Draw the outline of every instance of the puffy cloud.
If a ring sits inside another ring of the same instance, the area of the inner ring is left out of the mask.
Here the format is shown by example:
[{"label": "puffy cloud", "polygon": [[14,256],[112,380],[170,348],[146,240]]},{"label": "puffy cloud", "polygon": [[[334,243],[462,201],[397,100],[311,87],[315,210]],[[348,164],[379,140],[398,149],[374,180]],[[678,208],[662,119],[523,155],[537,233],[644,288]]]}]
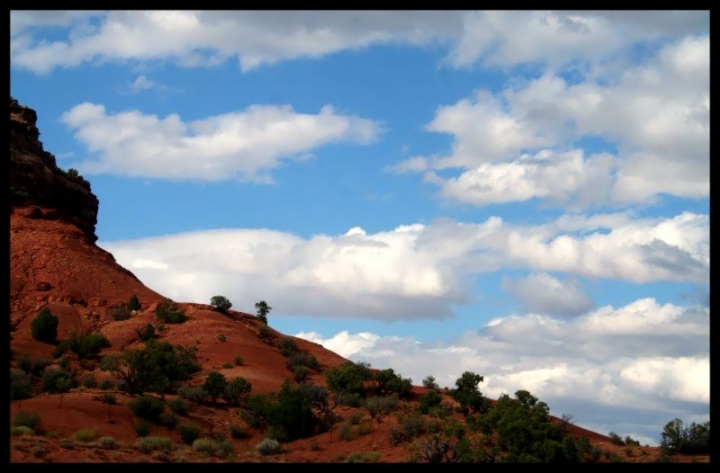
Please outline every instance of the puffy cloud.
[{"label": "puffy cloud", "polygon": [[[521,63],[546,63],[555,65],[581,60],[598,61],[612,56],[638,42],[709,31],[709,16],[707,12],[626,12],[435,11],[395,12],[349,11],[122,11],[100,12],[34,12],[12,11],[11,16],[11,54],[13,65],[26,68],[38,73],[46,73],[57,67],[73,67],[88,63],[100,63],[110,61],[136,61],[171,60],[188,67],[216,65],[237,57],[243,71],[282,61],[306,57],[315,58],[340,51],[393,43],[420,45],[439,43],[448,46],[447,63],[457,67],[482,62],[503,67]],[[39,42],[32,36],[41,26],[72,26],[66,39]]]},{"label": "puffy cloud", "polygon": [[[424,181],[440,186],[442,195],[450,199],[479,206],[500,203],[524,201],[537,198],[554,205],[569,205],[579,208],[591,205],[651,203],[663,194],[692,198],[706,198],[709,194],[709,35],[692,35],[664,45],[653,57],[600,81],[587,77],[575,84],[551,70],[536,79],[515,84],[496,96],[485,90],[477,91],[474,97],[439,107],[427,130],[452,135],[454,139],[450,155],[415,156],[389,168],[397,172],[425,172]],[[578,146],[585,137],[600,137],[608,143],[606,152],[588,153]],[[459,167],[462,171],[458,177],[441,177],[432,171]]]},{"label": "puffy cloud", "polygon": [[[469,332],[458,338],[442,342],[420,343],[413,338],[344,332],[324,338],[317,334],[298,334],[356,361],[366,361],[379,368],[391,367],[417,384],[427,375],[433,375],[441,386],[451,387],[463,371],[472,371],[486,377],[480,388],[487,397],[496,398],[504,393],[512,394],[519,389],[526,389],[548,403],[555,415],[571,413],[578,425],[598,428],[601,434],[614,430],[657,444],[663,424],[675,417],[708,419],[710,373],[709,360],[709,310],[698,306],[659,305],[653,298],[638,300],[622,307],[602,307],[569,320],[537,315],[516,315],[493,320],[476,332]],[[630,418],[636,419],[632,426],[627,426]]]},{"label": "puffy cloud", "polygon": [[586,311],[593,307],[593,302],[584,292],[576,280],[561,281],[546,273],[537,273],[516,281],[508,279],[503,280],[503,289],[511,293],[514,298],[520,302],[526,312],[542,313],[550,315],[569,316],[577,315]]},{"label": "puffy cloud", "polygon": [[85,173],[108,173],[140,177],[151,177],[165,179],[196,179],[213,181],[233,178],[270,182],[267,172],[285,160],[304,156],[312,150],[326,144],[342,141],[365,143],[372,142],[380,132],[380,126],[372,120],[337,113],[331,106],[325,106],[316,114],[298,113],[291,106],[253,105],[242,111],[223,114],[185,123],[177,113],[163,118],[133,110],[109,114],[103,105],[83,102],[63,114],[62,121],[74,131],[76,139],[85,144],[90,152],[99,154],[97,159],[84,162],[78,166]]},{"label": "puffy cloud", "polygon": [[[372,234],[356,226],[340,236],[318,235],[308,239],[277,231],[244,229],[204,231],[118,242],[100,242],[101,246],[112,253],[120,264],[132,271],[152,288],[175,299],[204,302],[217,293],[225,294],[232,300],[272,299],[278,313],[342,317],[351,316],[389,320],[451,317],[453,305],[467,303],[473,275],[509,267],[526,268],[539,272],[556,271],[597,278],[613,278],[641,283],[662,280],[689,281],[706,284],[709,279],[709,216],[684,213],[673,218],[661,219],[628,220],[627,214],[564,217],[543,225],[524,227],[506,223],[497,217],[473,224],[440,219],[428,225],[414,224]],[[545,314],[573,313],[586,308],[587,300],[578,286],[568,281],[561,290],[559,281],[541,275],[505,286],[522,301]],[[667,261],[668,253],[674,258],[670,266]]]}]

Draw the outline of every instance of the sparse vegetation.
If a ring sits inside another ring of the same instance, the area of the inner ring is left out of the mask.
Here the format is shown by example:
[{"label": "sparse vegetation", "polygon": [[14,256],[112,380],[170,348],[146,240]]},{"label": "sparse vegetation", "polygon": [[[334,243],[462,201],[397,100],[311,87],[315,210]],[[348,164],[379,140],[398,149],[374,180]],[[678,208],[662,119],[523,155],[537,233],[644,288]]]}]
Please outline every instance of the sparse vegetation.
[{"label": "sparse vegetation", "polygon": [[196,423],[192,422],[182,422],[177,426],[177,430],[180,435],[182,440],[188,445],[192,445],[194,441],[198,439],[200,435],[201,431],[200,427]]},{"label": "sparse vegetation", "polygon": [[192,445],[193,450],[204,455],[211,456],[216,456],[222,458],[227,458],[235,453],[235,449],[233,444],[229,439],[215,440],[208,438],[201,438],[194,441]]},{"label": "sparse vegetation", "polygon": [[113,380],[109,379],[105,379],[99,384],[99,388],[102,390],[111,390],[116,388],[115,382]]},{"label": "sparse vegetation", "polygon": [[182,398],[192,402],[198,405],[205,403],[209,395],[207,391],[201,386],[192,386],[184,385],[177,389],[178,395]]},{"label": "sparse vegetation", "polygon": [[185,322],[187,318],[184,311],[177,304],[169,302],[164,302],[159,304],[156,310],[156,316],[158,320],[167,323],[172,323],[177,324]]},{"label": "sparse vegetation", "polygon": [[10,400],[20,400],[30,398],[32,391],[32,377],[20,370],[12,369],[10,371]]},{"label": "sparse vegetation", "polygon": [[40,376],[46,367],[50,365],[51,361],[43,357],[31,357],[29,353],[25,353],[17,357],[16,362],[16,367],[24,372],[36,376]]},{"label": "sparse vegetation", "polygon": [[34,435],[35,434],[34,430],[26,426],[12,426],[11,429],[11,436],[15,436]]},{"label": "sparse vegetation", "polygon": [[211,298],[210,304],[217,310],[224,313],[232,307],[232,304],[228,298],[224,296],[220,295],[216,295]]},{"label": "sparse vegetation", "polygon": [[56,354],[61,354],[71,350],[81,358],[90,358],[98,354],[102,349],[110,346],[109,340],[101,333],[97,332],[81,335],[76,330],[72,330],[68,339],[62,342],[55,350]]},{"label": "sparse vegetation", "polygon": [[98,444],[101,448],[106,449],[113,449],[117,448],[117,443],[116,441],[113,437],[107,436],[103,437],[102,437],[98,440]]},{"label": "sparse vegetation", "polygon": [[60,394],[60,407],[62,404],[63,394],[69,391],[75,385],[75,380],[72,374],[64,371],[52,369],[47,369],[43,376],[42,383],[43,391],[58,394]]},{"label": "sparse vegetation", "polygon": [[85,428],[75,432],[74,437],[78,441],[86,443],[94,441],[98,436],[97,430],[90,428]]},{"label": "sparse vegetation", "polygon": [[345,461],[348,463],[373,463],[378,461],[380,457],[380,453],[376,451],[369,452],[354,452],[349,455]]},{"label": "sparse vegetation", "polygon": [[250,437],[250,433],[246,427],[233,423],[229,424],[229,430],[232,437],[236,439],[244,439]]},{"label": "sparse vegetation", "polygon": [[257,317],[260,322],[266,325],[268,324],[268,320],[267,316],[272,309],[264,300],[259,302],[255,303],[255,307],[257,312]]},{"label": "sparse vegetation", "polygon": [[168,408],[173,412],[179,415],[187,415],[187,406],[183,399],[178,397],[171,400],[167,403]]},{"label": "sparse vegetation", "polygon": [[270,438],[265,438],[255,446],[255,450],[262,455],[267,455],[276,454],[281,452],[281,444],[277,440]]},{"label": "sparse vegetation", "polygon": [[81,384],[83,387],[91,389],[97,387],[97,380],[94,374],[92,373],[85,373],[81,378]]},{"label": "sparse vegetation", "polygon": [[222,399],[231,406],[236,406],[242,404],[252,390],[252,384],[243,377],[236,377],[226,384],[225,388],[221,395]]},{"label": "sparse vegetation", "polygon": [[235,365],[238,366],[242,366],[244,363],[242,356],[238,355],[236,355],[233,360]]},{"label": "sparse vegetation", "polygon": [[59,320],[58,316],[51,313],[49,309],[45,306],[31,323],[31,331],[32,337],[36,340],[47,343],[54,343],[57,338],[57,331]]},{"label": "sparse vegetation", "polygon": [[143,453],[150,453],[154,451],[170,452],[172,449],[172,439],[165,437],[154,437],[146,436],[137,440],[135,446],[137,449]]},{"label": "sparse vegetation", "polygon": [[694,422],[688,426],[684,426],[682,420],[675,418],[664,426],[662,434],[661,447],[663,452],[670,455],[678,453],[689,454],[710,454],[710,421],[700,424]]},{"label": "sparse vegetation", "polygon": [[164,402],[160,399],[146,395],[142,395],[129,401],[127,405],[136,417],[154,422],[158,421],[160,415],[164,409]]},{"label": "sparse vegetation", "polygon": [[133,294],[130,298],[126,306],[129,311],[137,311],[141,309],[141,305],[138,298],[136,294]]},{"label": "sparse vegetation", "polygon": [[120,354],[107,355],[101,359],[101,369],[112,373],[125,383],[125,387],[130,393],[155,392],[165,393],[174,389],[179,381],[187,380],[194,373],[200,370],[195,347],[188,348],[154,340],[149,340],[146,344],[144,350],[126,350]]},{"label": "sparse vegetation", "polygon": [[138,335],[140,339],[146,342],[153,339],[157,339],[157,334],[155,328],[152,324],[148,323],[142,328],[137,330]]},{"label": "sparse vegetation", "polygon": [[109,318],[114,321],[121,321],[128,320],[131,316],[131,311],[136,309],[129,309],[129,303],[125,305],[120,304],[108,307],[107,312]]},{"label": "sparse vegetation", "polygon": [[151,423],[144,419],[139,419],[133,426],[135,432],[138,437],[146,437],[149,433],[151,427]]}]

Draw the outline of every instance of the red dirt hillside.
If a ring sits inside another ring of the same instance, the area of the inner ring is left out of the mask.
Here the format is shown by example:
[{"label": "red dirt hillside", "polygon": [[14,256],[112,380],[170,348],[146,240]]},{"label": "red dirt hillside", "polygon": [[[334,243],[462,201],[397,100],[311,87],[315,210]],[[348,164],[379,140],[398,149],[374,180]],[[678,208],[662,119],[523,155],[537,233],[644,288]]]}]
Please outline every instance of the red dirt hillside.
[{"label": "red dirt hillside", "polygon": [[[101,357],[156,346],[144,343],[141,329],[152,326],[158,341],[193,349],[201,368],[185,384],[189,386],[202,385],[213,370],[222,373],[228,381],[240,377],[252,383],[251,395],[275,393],[295,375],[279,347],[281,338],[292,338],[298,351],[314,357],[320,367],[308,370],[307,381],[325,387],[323,372],[349,361],[315,343],[284,335],[263,324],[254,315],[230,310],[223,313],[206,304],[177,303],[186,318],[182,323],[159,323],[159,310],[172,301],[145,286],[134,274],[119,265],[111,254],[97,246],[95,230],[99,203],[88,182],[74,170],[62,171],[40,141],[36,113],[10,97],[10,164],[11,178],[10,243],[11,404],[10,462],[350,462],[405,462],[417,449],[416,439],[394,440],[403,418],[412,417],[426,388],[414,386],[408,399],[398,402],[393,413],[372,418],[364,407],[331,406],[334,419],[331,429],[308,438],[283,443],[280,452],[263,454],[255,448],[269,433],[248,423],[243,408],[230,404],[187,401],[187,412],[178,411],[174,423],[167,419],[173,415],[166,406],[162,422],[154,422],[145,433],[127,403],[140,398],[120,388],[118,373],[100,362]],[[571,434],[585,437],[604,454],[593,461],[653,462],[661,456],[659,448],[614,445],[610,438],[570,424]],[[100,333],[110,343],[96,355],[80,357],[80,351],[59,354],[58,349],[72,337]],[[439,390],[446,411],[445,418],[424,416],[421,420],[426,429],[417,440],[430,437],[432,431],[463,420],[453,409],[455,404],[446,390]],[[33,339],[31,323],[45,307],[58,318],[57,341],[48,343]],[[71,374],[78,382],[62,394],[49,392],[44,380],[53,370]],[[189,442],[179,433],[182,423],[200,426],[199,441]],[[132,296],[137,296],[141,308],[130,311],[127,306]],[[169,403],[179,398],[177,394],[152,395]],[[232,454],[211,453],[221,442]],[[29,426],[35,414],[42,424]],[[166,443],[153,444],[155,437]],[[678,461],[692,461],[679,455]],[[25,415],[27,423],[17,422]]]}]

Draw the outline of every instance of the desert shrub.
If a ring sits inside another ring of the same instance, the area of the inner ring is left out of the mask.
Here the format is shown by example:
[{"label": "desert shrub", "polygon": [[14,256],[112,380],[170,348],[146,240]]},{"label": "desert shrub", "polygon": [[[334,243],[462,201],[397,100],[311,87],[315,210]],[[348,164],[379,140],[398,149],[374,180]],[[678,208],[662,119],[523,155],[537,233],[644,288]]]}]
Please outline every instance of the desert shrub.
[{"label": "desert shrub", "polygon": [[347,362],[341,366],[326,370],[323,374],[328,388],[336,394],[345,393],[358,394],[361,398],[364,392],[363,386],[365,381],[369,380],[372,376],[370,370],[364,365],[351,362]]},{"label": "desert shrub", "polygon": [[100,381],[99,388],[102,390],[111,390],[116,388],[116,385],[114,381],[109,379],[104,379],[101,383]]},{"label": "desert shrub", "polygon": [[83,386],[90,389],[97,387],[97,381],[95,375],[91,373],[87,373],[82,376],[81,381],[82,386]]},{"label": "desert shrub", "polygon": [[176,426],[178,421],[178,417],[175,413],[171,412],[166,412],[161,414],[159,418],[160,422],[164,425],[170,430],[174,430]]},{"label": "desert shrub", "polygon": [[66,173],[69,177],[76,177],[74,178],[80,177],[80,175],[77,169],[73,168],[69,168]]},{"label": "desert shrub", "polygon": [[157,421],[164,408],[164,401],[157,398],[145,395],[142,395],[126,403],[135,416],[139,418],[151,421]]},{"label": "desert shrub", "polygon": [[356,429],[356,433],[360,436],[369,434],[372,430],[372,426],[370,423],[366,422],[358,425]]},{"label": "desert shrub", "polygon": [[193,450],[201,454],[208,456],[216,456],[222,458],[230,457],[236,451],[233,444],[229,439],[215,440],[208,438],[199,438],[194,441],[192,445]]},{"label": "desert shrub", "polygon": [[425,388],[432,390],[439,390],[439,387],[435,379],[432,375],[430,375],[423,379],[422,384]]},{"label": "desert shrub", "polygon": [[616,433],[611,431],[608,435],[611,439],[611,441],[616,445],[623,446],[626,444],[625,443],[621,437],[621,436]]},{"label": "desert shrub", "polygon": [[99,446],[104,449],[113,449],[117,447],[117,443],[115,439],[112,437],[107,436],[105,437],[101,437],[98,441]]},{"label": "desert shrub", "polygon": [[87,428],[76,431],[74,435],[74,438],[79,441],[87,443],[91,442],[97,438],[98,434],[96,430],[90,428]]},{"label": "desert shrub", "polygon": [[456,387],[449,392],[453,398],[459,405],[459,411],[466,416],[471,412],[476,412],[480,413],[484,411],[487,405],[484,397],[478,388],[478,384],[484,380],[483,376],[476,374],[472,372],[466,371],[455,382]]},{"label": "desert shrub", "polygon": [[236,356],[235,356],[233,361],[236,366],[241,366],[245,363],[244,362],[243,358],[239,355],[238,355]]},{"label": "desert shrub", "polygon": [[255,446],[255,450],[262,455],[267,455],[279,453],[281,450],[281,444],[277,440],[270,438],[265,438]]},{"label": "desert shrub", "polygon": [[136,441],[135,447],[143,453],[149,453],[158,450],[164,452],[170,452],[172,448],[172,442],[170,438],[164,437],[151,437],[147,436],[141,438]]},{"label": "desert shrub", "polygon": [[246,427],[233,423],[229,424],[229,430],[232,437],[238,439],[250,438],[250,433]]},{"label": "desert shrub", "polygon": [[225,312],[231,308],[232,304],[228,298],[224,296],[220,295],[216,295],[211,298],[210,304],[216,309],[221,312]]},{"label": "desert shrub", "polygon": [[10,369],[10,400],[18,400],[30,398],[32,391],[32,377],[28,374],[20,370]]},{"label": "desert shrub", "polygon": [[341,439],[345,441],[349,441],[354,440],[355,436],[352,430],[352,426],[350,424],[344,423],[346,424],[341,424],[339,427],[339,435]]},{"label": "desert shrub", "polygon": [[44,374],[42,380],[42,385],[43,391],[62,394],[70,390],[76,382],[72,374],[61,370],[47,369]]},{"label": "desert shrub", "polygon": [[430,408],[429,413],[432,416],[443,419],[448,417],[452,415],[455,410],[454,406],[448,402],[443,401],[438,405]]},{"label": "desert shrub", "polygon": [[687,454],[710,454],[710,421],[700,424],[694,422],[687,427],[683,426],[682,420],[676,418],[665,425],[662,433],[661,448],[663,453],[670,454],[680,453]]},{"label": "desert shrub", "polygon": [[348,463],[373,463],[378,461],[380,457],[380,453],[376,451],[370,452],[354,452],[349,455],[345,461]]},{"label": "desert shrub", "polygon": [[94,371],[97,367],[98,366],[96,361],[88,358],[82,358],[78,360],[81,368],[88,371]]},{"label": "desert shrub", "polygon": [[35,434],[34,430],[26,426],[12,426],[11,429],[11,436],[15,436],[34,435]]},{"label": "desert shrub", "polygon": [[352,393],[342,392],[335,395],[335,400],[338,405],[352,407],[357,407],[361,406],[363,399],[361,394],[357,393]]},{"label": "desert shrub", "polygon": [[141,309],[141,305],[138,298],[136,294],[133,294],[130,298],[126,306],[129,311],[134,311],[139,310]]},{"label": "desert shrub", "polygon": [[391,443],[394,445],[413,439],[427,432],[427,423],[424,418],[418,413],[416,412],[406,416],[401,415],[397,417],[398,421],[398,428],[394,428],[390,430],[391,438]]},{"label": "desert shrub", "polygon": [[264,324],[259,327],[258,332],[258,336],[262,339],[267,341],[268,340],[272,337],[272,333],[268,326]]},{"label": "desert shrub", "polygon": [[303,366],[296,366],[293,370],[293,377],[294,381],[301,383],[306,381],[309,375],[309,370],[307,367]]},{"label": "desert shrub", "polygon": [[148,323],[142,329],[138,329],[137,333],[141,340],[146,341],[157,338],[157,334],[155,328],[152,324]]},{"label": "desert shrub", "polygon": [[128,392],[138,394],[145,392],[170,392],[181,381],[189,379],[192,373],[199,372],[200,368],[195,349],[149,339],[143,350],[126,350],[119,354],[107,355],[101,359],[101,369],[110,372],[125,383]]},{"label": "desert shrub", "polygon": [[59,320],[58,316],[51,313],[46,306],[34,319],[31,324],[31,334],[34,339],[42,342],[53,343],[57,340],[57,331]]},{"label": "desert shrub", "polygon": [[318,361],[314,356],[304,352],[298,351],[291,354],[286,361],[286,365],[288,370],[292,371],[299,366],[303,366],[313,370],[318,371],[320,367]]},{"label": "desert shrub", "polygon": [[181,439],[188,445],[192,445],[195,440],[197,440],[200,435],[201,431],[200,427],[196,423],[192,422],[182,422],[177,426],[177,430],[180,435]]},{"label": "desert shrub", "polygon": [[281,353],[284,357],[288,357],[299,350],[295,341],[295,340],[289,337],[282,337],[278,343],[278,347]]},{"label": "desert shrub", "polygon": [[228,362],[224,362],[222,366],[223,369],[230,369],[234,366],[230,363]]},{"label": "desert shrub", "polygon": [[187,415],[187,406],[183,399],[178,397],[171,400],[167,403],[167,405],[171,411],[179,415]]},{"label": "desert shrub", "polygon": [[624,441],[626,445],[635,446],[640,446],[640,442],[636,440],[629,436],[624,437]]},{"label": "desert shrub", "polygon": [[251,391],[253,385],[243,377],[236,377],[226,384],[225,388],[221,395],[224,401],[233,406],[239,405],[244,402]]},{"label": "desert shrub", "polygon": [[379,415],[386,415],[399,408],[399,399],[395,394],[390,396],[377,396],[366,399],[363,404],[365,408],[373,419]]},{"label": "desert shrub", "polygon": [[209,395],[205,389],[201,386],[192,386],[184,385],[177,389],[178,395],[182,398],[192,402],[196,404],[203,404],[207,399]]},{"label": "desert shrub", "polygon": [[117,305],[108,307],[107,311],[108,317],[112,320],[117,321],[121,321],[128,320],[131,316],[131,310],[137,310],[135,309],[129,309],[128,305]]},{"label": "desert shrub", "polygon": [[222,373],[215,371],[211,371],[206,378],[202,387],[210,398],[213,404],[215,404],[220,396],[224,393],[228,383],[226,377]]},{"label": "desert shrub", "polygon": [[60,447],[64,449],[68,449],[70,450],[74,449],[74,445],[71,439],[61,439],[59,443]]},{"label": "desert shrub", "polygon": [[187,318],[184,311],[176,304],[168,302],[163,303],[159,304],[156,310],[156,315],[157,319],[165,323],[174,323],[176,324],[185,322]]},{"label": "desert shrub", "polygon": [[66,355],[61,355],[57,361],[58,366],[64,371],[68,372],[71,370],[72,366],[71,359]]},{"label": "desert shrub", "polygon": [[224,334],[219,334],[217,337],[217,339],[221,342],[225,342],[227,340],[227,336]]},{"label": "desert shrub", "polygon": [[98,332],[82,335],[75,330],[71,331],[69,339],[62,342],[58,347],[58,349],[69,350],[77,354],[81,358],[89,358],[98,354],[102,349],[110,346],[110,342],[103,334]]},{"label": "desert shrub", "polygon": [[45,448],[43,446],[39,445],[34,445],[31,451],[32,454],[36,457],[41,457],[45,456],[46,452]]},{"label": "desert shrub", "polygon": [[440,405],[443,400],[436,390],[430,390],[422,395],[419,400],[419,409],[421,413],[425,414],[429,414],[432,409]]},{"label": "desert shrub", "polygon": [[257,317],[259,321],[263,324],[267,325],[268,321],[267,316],[272,309],[264,300],[256,303],[255,307],[257,311]]},{"label": "desert shrub", "polygon": [[406,397],[411,393],[412,387],[412,380],[408,378],[404,378],[395,373],[393,369],[390,368],[374,372],[372,378],[375,382],[376,386],[375,389],[376,393],[381,395],[396,394],[401,397]]},{"label": "desert shrub", "polygon": [[151,427],[151,423],[145,419],[139,419],[133,426],[135,432],[138,437],[146,437],[149,433]]},{"label": "desert shrub", "polygon": [[310,442],[309,447],[311,451],[316,451],[320,450],[320,446],[317,440],[314,439]]},{"label": "desert shrub", "polygon": [[241,418],[250,426],[254,428],[258,428],[267,425],[268,417],[275,401],[275,395],[272,393],[265,395],[250,395],[246,398],[245,407],[240,414]]},{"label": "desert shrub", "polygon": [[27,373],[31,374],[35,376],[40,376],[46,367],[48,367],[51,363],[51,361],[43,357],[32,357],[27,353],[26,353],[17,357],[16,362],[18,368]]},{"label": "desert shrub", "polygon": [[355,411],[350,414],[349,420],[350,424],[355,425],[359,424],[362,418],[362,414],[359,412]]}]

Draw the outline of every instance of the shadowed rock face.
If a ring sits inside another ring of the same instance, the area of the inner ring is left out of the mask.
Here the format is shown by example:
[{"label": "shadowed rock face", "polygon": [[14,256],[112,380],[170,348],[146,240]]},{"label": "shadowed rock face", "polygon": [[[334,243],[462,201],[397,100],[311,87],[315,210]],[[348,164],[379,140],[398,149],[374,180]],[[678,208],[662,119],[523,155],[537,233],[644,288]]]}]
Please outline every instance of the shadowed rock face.
[{"label": "shadowed rock face", "polygon": [[10,164],[11,214],[16,206],[34,205],[57,211],[43,214],[47,218],[57,218],[72,223],[85,233],[89,241],[94,243],[97,239],[95,232],[99,202],[97,198],[91,191],[90,183],[79,176],[72,176],[59,168],[53,155],[45,151],[39,139],[39,131],[36,125],[37,116],[35,111],[20,104],[10,96]]}]

